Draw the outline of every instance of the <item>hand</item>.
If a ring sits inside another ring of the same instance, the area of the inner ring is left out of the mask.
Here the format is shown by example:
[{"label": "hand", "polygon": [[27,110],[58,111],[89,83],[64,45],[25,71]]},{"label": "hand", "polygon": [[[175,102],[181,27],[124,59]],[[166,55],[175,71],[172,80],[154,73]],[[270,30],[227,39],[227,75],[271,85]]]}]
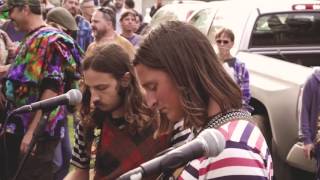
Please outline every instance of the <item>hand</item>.
[{"label": "hand", "polygon": [[9,65],[0,65],[0,77],[4,77],[7,73],[10,67],[10,63]]},{"label": "hand", "polygon": [[0,34],[2,37],[6,45],[6,49],[7,47],[9,57],[14,57],[15,55],[15,53],[17,46],[11,39],[7,33],[5,31],[1,30],[0,29]]},{"label": "hand", "polygon": [[33,133],[27,132],[24,136],[21,143],[20,148],[20,152],[24,154],[25,153],[28,151],[29,146],[32,139]]},{"label": "hand", "polygon": [[314,148],[314,146],[311,142],[310,144],[304,144],[303,148],[305,157],[309,159],[313,158],[312,157],[312,154],[311,154]]}]

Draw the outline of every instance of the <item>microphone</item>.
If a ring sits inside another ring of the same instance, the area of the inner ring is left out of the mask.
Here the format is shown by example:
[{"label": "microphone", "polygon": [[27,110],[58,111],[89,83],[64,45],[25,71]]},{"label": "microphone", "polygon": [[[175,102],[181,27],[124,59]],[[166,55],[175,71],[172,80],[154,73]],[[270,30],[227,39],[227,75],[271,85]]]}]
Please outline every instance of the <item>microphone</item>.
[{"label": "microphone", "polygon": [[43,109],[47,110],[55,107],[61,105],[75,105],[81,102],[82,98],[82,93],[77,89],[72,89],[67,92],[67,93],[54,97],[26,105],[23,106],[16,109],[11,113],[14,114],[18,114],[30,112],[40,109]]},{"label": "microphone", "polygon": [[221,152],[222,152],[225,147],[225,139],[223,135],[216,129],[210,128],[211,129],[206,129],[201,132],[195,139],[161,156],[155,158],[142,164],[138,167],[120,176],[118,179],[119,180],[141,179],[143,177],[154,174],[157,174],[178,168],[192,160],[202,157],[212,157],[216,156]]}]

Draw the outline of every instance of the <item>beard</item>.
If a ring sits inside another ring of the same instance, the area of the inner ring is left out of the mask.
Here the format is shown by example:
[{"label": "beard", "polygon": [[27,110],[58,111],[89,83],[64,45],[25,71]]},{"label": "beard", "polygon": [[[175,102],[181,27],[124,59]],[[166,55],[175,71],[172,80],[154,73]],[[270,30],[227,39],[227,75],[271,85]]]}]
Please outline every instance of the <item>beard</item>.
[{"label": "beard", "polygon": [[98,109],[99,111],[107,113],[111,113],[117,110],[123,106],[124,106],[125,100],[124,102],[125,96],[125,90],[123,88],[119,88],[121,89],[118,89],[118,97],[117,101],[115,101],[111,104],[104,104],[99,101],[96,101],[92,102],[93,106],[94,109]]},{"label": "beard", "polygon": [[123,104],[122,104],[121,100],[116,103],[111,105],[106,105],[101,103],[97,101],[98,102],[94,102],[94,109],[99,111],[102,112],[107,113],[111,113],[115,111],[121,107],[122,107]]},{"label": "beard", "polygon": [[78,13],[76,8],[71,8],[67,10],[73,15],[71,16],[75,17],[77,14]]},{"label": "beard", "polygon": [[99,40],[104,37],[107,32],[107,30],[105,29],[99,29],[101,30],[94,28],[92,28],[92,33],[93,37],[97,40]]},{"label": "beard", "polygon": [[14,29],[14,30],[19,31],[25,32],[28,31],[24,29],[20,26],[21,24],[16,21],[12,19],[12,21],[11,19]]}]

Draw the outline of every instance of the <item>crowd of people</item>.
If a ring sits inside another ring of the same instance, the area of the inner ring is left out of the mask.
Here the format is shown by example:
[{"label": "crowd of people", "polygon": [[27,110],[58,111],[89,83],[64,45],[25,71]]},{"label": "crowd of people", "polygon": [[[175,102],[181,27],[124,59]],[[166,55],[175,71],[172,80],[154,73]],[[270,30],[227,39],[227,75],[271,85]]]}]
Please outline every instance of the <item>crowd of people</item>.
[{"label": "crowd of people", "polygon": [[[134,0],[97,1],[93,0],[63,0],[59,5],[40,0],[7,0],[0,8],[2,12],[8,13],[8,19],[2,23],[0,33],[8,52],[3,63],[0,67],[1,84],[0,103],[0,180],[14,179],[53,180],[88,180],[90,176],[95,179],[114,179],[145,162],[193,140],[204,129],[215,128],[222,134],[226,142],[225,149],[216,157],[204,157],[192,160],[185,165],[145,178],[154,179],[180,178],[185,179],[228,179],[232,178],[253,179],[272,179],[273,174],[271,154],[262,133],[252,120],[251,115],[253,109],[250,105],[249,75],[244,63],[232,56],[230,52],[235,38],[232,30],[224,28],[215,35],[217,53],[205,35],[194,27],[185,23],[173,21],[164,24],[148,32],[144,28],[142,15],[134,9]],[[14,114],[8,118],[4,115],[21,106],[66,93],[71,89],[79,89],[82,94],[82,101],[76,108],[62,105],[54,108],[21,114]],[[46,126],[35,146],[31,146],[34,132],[42,118],[47,118]],[[74,146],[69,142],[69,128],[75,128]],[[163,5],[161,0],[157,0],[153,7],[152,14]],[[68,127],[67,121],[72,118],[74,127]],[[21,160],[29,151],[31,152],[21,165]],[[74,165],[71,171],[69,165]]]}]

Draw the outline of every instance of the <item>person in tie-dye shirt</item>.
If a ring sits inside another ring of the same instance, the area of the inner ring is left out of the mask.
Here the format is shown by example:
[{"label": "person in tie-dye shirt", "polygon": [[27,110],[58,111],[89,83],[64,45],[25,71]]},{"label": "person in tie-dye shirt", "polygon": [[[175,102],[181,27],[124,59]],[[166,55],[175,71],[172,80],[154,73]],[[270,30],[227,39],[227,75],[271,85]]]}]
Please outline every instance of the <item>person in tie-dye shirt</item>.
[{"label": "person in tie-dye shirt", "polygon": [[[21,106],[62,94],[72,88],[77,88],[79,79],[81,75],[80,66],[80,62],[82,55],[82,51],[70,36],[57,29],[47,26],[41,15],[41,8],[39,0],[8,0],[5,9],[9,11],[10,18],[16,23],[18,28],[27,33],[25,37],[17,49],[14,62],[11,66],[3,83],[3,90],[8,102],[8,111],[11,111]],[[48,122],[43,133],[31,155],[27,159],[19,176],[26,180],[31,179],[35,180],[40,179],[44,179],[49,180],[53,179],[54,167],[52,160],[54,149],[64,135],[64,131],[63,126],[66,120],[67,111],[65,106],[59,106],[47,112],[37,111],[33,113],[18,114],[9,119],[6,127],[4,128],[5,132],[0,141],[6,141],[5,147],[1,147],[1,166],[8,166],[6,167],[0,167],[1,174],[1,178],[6,179],[11,179],[17,168],[19,157],[27,152],[35,129],[43,114],[49,114]],[[2,146],[5,142],[0,142]]]}]

